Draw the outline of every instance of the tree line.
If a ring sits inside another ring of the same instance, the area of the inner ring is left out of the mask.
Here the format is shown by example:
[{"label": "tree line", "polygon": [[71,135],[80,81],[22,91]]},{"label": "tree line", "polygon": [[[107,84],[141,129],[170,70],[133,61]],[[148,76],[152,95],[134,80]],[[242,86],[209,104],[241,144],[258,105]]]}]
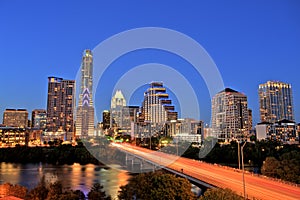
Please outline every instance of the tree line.
[{"label": "tree line", "polygon": [[14,185],[7,183],[0,185],[3,188],[5,188],[6,192],[5,196],[13,196],[27,200],[86,200],[84,199],[93,200],[109,200],[112,198],[106,195],[105,191],[103,190],[103,186],[98,183],[95,183],[87,195],[87,198],[82,191],[78,190],[64,189],[62,185],[59,181],[52,183],[46,183],[45,179],[43,176],[42,178],[36,187],[30,190],[25,187],[18,185]]},{"label": "tree line", "polygon": [[32,147],[22,146],[11,148],[0,148],[0,162],[23,163],[38,163],[40,162],[52,164],[68,164],[79,163],[83,165],[91,163],[94,164],[101,164],[95,157],[91,155],[89,151],[82,145],[75,146],[67,145],[59,145],[61,146],[49,147]]}]

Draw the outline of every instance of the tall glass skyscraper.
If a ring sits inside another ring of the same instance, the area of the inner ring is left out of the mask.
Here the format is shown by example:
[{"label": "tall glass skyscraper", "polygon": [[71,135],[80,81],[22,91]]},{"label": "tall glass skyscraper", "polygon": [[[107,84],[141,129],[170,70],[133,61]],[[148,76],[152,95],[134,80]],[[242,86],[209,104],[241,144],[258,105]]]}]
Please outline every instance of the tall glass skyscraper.
[{"label": "tall glass skyscraper", "polygon": [[294,121],[293,105],[292,94],[292,90],[291,85],[286,83],[275,81],[268,81],[267,83],[261,84],[259,86],[259,91],[258,89],[259,94],[260,112],[260,118],[262,122],[266,122],[273,123],[277,122],[277,121],[285,119]]},{"label": "tall glass skyscraper", "polygon": [[76,137],[83,138],[94,135],[94,115],[93,94],[92,95],[93,87],[93,58],[92,51],[88,49],[84,51],[82,59],[81,68],[81,81],[79,99],[76,116]]}]

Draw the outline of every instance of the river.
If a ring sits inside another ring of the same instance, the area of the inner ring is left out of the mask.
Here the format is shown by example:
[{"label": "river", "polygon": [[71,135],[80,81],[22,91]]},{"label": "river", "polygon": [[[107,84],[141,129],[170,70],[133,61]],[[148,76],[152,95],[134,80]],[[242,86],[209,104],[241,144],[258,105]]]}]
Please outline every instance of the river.
[{"label": "river", "polygon": [[49,182],[61,181],[64,188],[76,190],[78,189],[82,191],[87,195],[87,194],[94,183],[99,183],[103,185],[105,190],[106,194],[111,195],[112,199],[116,199],[118,191],[120,186],[125,185],[130,177],[127,171],[121,169],[121,167],[117,165],[112,166],[110,169],[105,169],[93,164],[81,165],[80,164],[66,165],[36,164],[16,164],[0,162],[0,184],[7,182],[14,184],[19,184],[28,188],[32,188],[35,187],[43,175],[45,176],[45,180]]}]

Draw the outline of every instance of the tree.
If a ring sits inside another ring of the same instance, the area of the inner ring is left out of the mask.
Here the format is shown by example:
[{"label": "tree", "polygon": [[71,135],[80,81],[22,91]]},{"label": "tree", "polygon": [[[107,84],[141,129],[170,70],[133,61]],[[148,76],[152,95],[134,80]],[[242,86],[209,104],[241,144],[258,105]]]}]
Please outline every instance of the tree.
[{"label": "tree", "polygon": [[261,170],[264,175],[277,178],[288,181],[297,183],[298,185],[300,182],[300,155],[299,150],[293,150],[293,151],[286,153],[282,154],[279,158],[279,160],[273,157],[267,157],[263,165]]},{"label": "tree", "polygon": [[86,199],[84,193],[82,191],[78,190],[74,191],[72,190],[68,190],[64,192],[64,193],[60,195],[59,199],[62,200],[84,200]]},{"label": "tree", "polygon": [[55,182],[50,184],[49,189],[49,193],[48,191],[47,199],[45,200],[58,200],[60,199],[60,195],[61,197],[63,193],[62,189],[63,190],[61,182],[57,181]]},{"label": "tree", "polygon": [[283,154],[284,155],[280,156],[280,166],[278,170],[277,171],[278,174],[281,179],[285,180],[299,184],[300,182],[300,155],[299,151],[291,151],[291,152]]},{"label": "tree", "polygon": [[85,196],[83,192],[79,190],[74,191],[68,189],[63,192],[63,188],[62,184],[58,181],[54,182],[47,186],[44,177],[42,177],[42,178],[37,186],[31,190],[30,191],[27,195],[25,199],[28,200],[85,200]]},{"label": "tree", "polygon": [[45,177],[43,176],[40,181],[38,185],[29,192],[25,199],[30,200],[44,200],[46,199],[48,194],[48,190],[46,186],[45,179]]},{"label": "tree", "polygon": [[103,186],[98,183],[95,183],[88,194],[88,199],[91,200],[110,200],[111,198],[110,196],[106,196],[105,190],[104,192],[103,190]]},{"label": "tree", "polygon": [[195,199],[195,195],[191,191],[191,185],[188,180],[183,178],[179,178],[174,175],[164,173],[160,172],[149,172],[151,173],[140,174],[131,178],[126,186],[121,186],[119,193],[118,198],[122,200],[130,200],[134,197],[136,199],[153,199],[157,200],[164,199],[177,199],[188,200]]},{"label": "tree", "polygon": [[216,188],[211,188],[213,189],[209,189],[204,193],[205,194],[198,199],[201,200],[233,200],[242,200],[243,198],[231,190],[227,188],[226,189]]},{"label": "tree", "polygon": [[13,185],[9,183],[4,183],[6,184],[1,185],[2,194],[4,194],[6,196],[13,196],[21,198],[24,198],[25,197],[27,192],[27,188],[23,186],[16,184],[17,185]]},{"label": "tree", "polygon": [[276,171],[278,170],[280,163],[276,158],[272,157],[267,157],[261,169],[262,174],[267,176],[279,178],[279,177]]}]

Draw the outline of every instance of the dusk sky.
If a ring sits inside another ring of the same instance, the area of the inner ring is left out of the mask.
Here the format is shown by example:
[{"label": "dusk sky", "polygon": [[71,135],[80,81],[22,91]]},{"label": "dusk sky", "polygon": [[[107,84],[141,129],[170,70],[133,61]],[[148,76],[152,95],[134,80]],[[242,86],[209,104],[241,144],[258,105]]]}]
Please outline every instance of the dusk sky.
[{"label": "dusk sky", "polygon": [[[75,79],[84,49],[93,49],[100,43],[111,36],[130,29],[145,27],[159,27],[171,29],[178,31],[194,39],[204,48],[213,60],[218,68],[226,86],[246,94],[248,98],[248,107],[253,110],[253,124],[259,123],[258,85],[269,80],[276,80],[292,84],[295,116],[296,122],[300,123],[300,81],[299,77],[300,57],[300,1],[293,0],[209,1],[120,1],[34,1],[0,0],[0,63],[1,67],[0,92],[0,119],[2,123],[2,113],[7,108],[26,108],[30,113],[34,109],[41,108],[46,109],[47,97],[47,76],[57,76],[66,79]],[[104,88],[108,91],[112,90],[116,82],[122,75],[135,66],[147,63],[160,63],[174,68],[181,72],[198,90],[197,96],[200,102],[201,119],[206,123],[210,123],[210,98],[204,81],[196,79],[192,71],[188,69],[189,64],[179,57],[170,53],[156,50],[147,49],[130,53],[121,57],[112,64],[106,72],[103,80],[99,82],[98,88]],[[95,103],[98,119],[101,120],[100,113],[105,109],[109,109],[109,105],[111,96],[100,92],[96,96]],[[135,105],[140,105],[142,98],[144,87],[135,93],[134,97],[128,102]],[[182,108],[190,105],[181,105]]]}]

